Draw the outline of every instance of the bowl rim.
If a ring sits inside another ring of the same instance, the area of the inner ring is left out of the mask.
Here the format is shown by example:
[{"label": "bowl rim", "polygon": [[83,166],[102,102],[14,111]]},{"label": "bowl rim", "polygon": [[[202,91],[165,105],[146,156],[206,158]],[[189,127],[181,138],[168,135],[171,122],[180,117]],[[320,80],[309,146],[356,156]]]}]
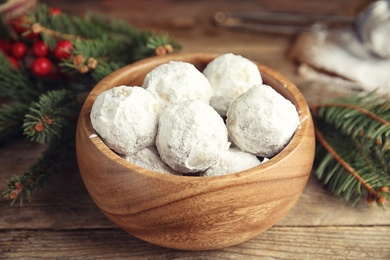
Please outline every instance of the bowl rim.
[{"label": "bowl rim", "polygon": [[[290,100],[295,106],[300,118],[300,124],[288,144],[278,153],[266,162],[254,167],[239,172],[215,176],[191,176],[167,174],[154,171],[141,167],[126,160],[112,150],[106,145],[92,126],[90,118],[90,112],[92,105],[98,94],[107,89],[106,85],[113,81],[120,81],[135,71],[153,64],[157,66],[170,61],[180,61],[190,59],[194,59],[202,61],[211,60],[225,53],[211,53],[199,52],[189,53],[181,52],[179,53],[174,53],[162,56],[156,56],[143,59],[127,65],[111,73],[98,82],[88,94],[82,107],[79,117],[78,127],[82,127],[87,136],[87,140],[93,143],[96,149],[112,160],[124,167],[135,172],[154,178],[160,179],[173,179],[186,181],[191,180],[192,182],[201,181],[225,181],[231,179],[235,179],[265,172],[275,164],[281,163],[291,152],[297,148],[305,137],[305,132],[310,130],[312,120],[310,110],[303,95],[295,84],[286,77],[273,69],[256,61],[252,60],[258,67],[263,78],[271,78],[280,84],[290,96]],[[274,88],[270,83],[269,85]]]}]

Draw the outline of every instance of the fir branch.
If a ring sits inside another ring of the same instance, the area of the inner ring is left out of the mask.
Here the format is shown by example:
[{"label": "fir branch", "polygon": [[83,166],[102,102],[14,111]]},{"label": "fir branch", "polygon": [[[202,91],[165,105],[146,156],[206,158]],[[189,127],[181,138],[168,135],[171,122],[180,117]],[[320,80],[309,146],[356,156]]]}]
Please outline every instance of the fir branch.
[{"label": "fir branch", "polygon": [[91,75],[96,82],[98,82],[108,75],[110,73],[124,66],[125,64],[121,62],[113,61],[109,61],[101,60],[97,62],[100,64],[91,70]]},{"label": "fir branch", "polygon": [[376,96],[374,92],[363,96],[354,96],[335,100],[330,103],[319,106],[312,106],[316,124],[316,135],[319,142],[316,157],[316,173],[318,177],[331,192],[344,197],[346,201],[352,201],[352,205],[358,203],[365,195],[369,201],[375,199],[380,206],[390,197],[388,189],[390,185],[390,156],[389,147],[390,125],[389,121],[390,109],[390,101],[385,97]]},{"label": "fir branch", "polygon": [[23,126],[25,135],[29,136],[31,140],[41,143],[49,142],[55,137],[60,138],[61,130],[67,123],[67,117],[71,112],[71,103],[73,102],[73,98],[69,91],[63,89],[59,90],[53,90],[41,95],[38,102],[33,102],[30,106],[28,113],[25,116]]},{"label": "fir branch", "polygon": [[17,136],[22,134],[22,121],[24,117],[28,110],[29,106],[23,102],[19,102],[15,101],[15,102],[3,104],[0,108],[0,143],[10,140]]},{"label": "fir branch", "polygon": [[[67,74],[85,74],[89,75],[93,85],[95,84],[110,73],[124,66],[129,61],[133,58],[129,57],[129,53],[126,53],[126,49],[132,48],[126,44],[126,41],[113,41],[112,39],[104,38],[103,39],[76,41],[74,43],[73,55],[68,59],[61,62],[60,65]],[[109,58],[113,56],[119,57],[113,60]]]},{"label": "fir branch", "polygon": [[11,200],[11,205],[18,203],[22,205],[23,201],[27,199],[30,202],[34,193],[42,189],[49,181],[52,175],[62,172],[65,166],[60,164],[63,162],[63,155],[69,153],[70,148],[73,148],[71,140],[72,140],[74,133],[74,128],[64,127],[60,138],[54,138],[50,143],[40,159],[32,165],[23,173],[12,178],[7,184],[7,189],[3,193],[5,199]]},{"label": "fir branch", "polygon": [[0,96],[3,97],[10,98],[13,100],[26,101],[30,101],[38,96],[39,92],[38,86],[35,84],[23,70],[23,68],[17,70],[4,54],[0,51]]},{"label": "fir branch", "polygon": [[[53,49],[55,45],[55,42],[59,39],[63,39],[72,40],[81,39],[85,37],[85,35],[89,36],[90,33],[96,31],[96,27],[91,24],[87,23],[81,18],[77,16],[70,16],[65,13],[61,13],[54,16],[50,14],[50,9],[47,5],[41,4],[36,6],[36,10],[32,13],[28,14],[31,30],[32,32],[41,34],[46,43]],[[93,35],[97,35],[102,32],[98,31]]]},{"label": "fir branch", "polygon": [[[316,156],[317,163],[316,172],[317,177],[322,181],[328,190],[338,196],[343,196],[345,200],[355,206],[361,199],[365,197],[370,199],[375,198],[378,204],[382,204],[384,198],[389,198],[389,194],[380,192],[383,187],[389,187],[390,183],[390,176],[386,175],[380,163],[376,162],[375,157],[369,157],[357,142],[355,143],[346,136],[342,136],[329,126],[317,126],[316,135],[320,144],[317,149]],[[319,128],[325,130],[324,134],[317,129]],[[346,150],[345,147],[352,148],[354,150]]]},{"label": "fir branch", "polygon": [[[49,28],[45,27],[38,23],[34,23],[31,27],[32,32],[35,33],[48,36],[62,39],[73,40],[81,39],[81,37],[70,34],[67,34],[59,32]],[[50,38],[45,37],[46,41],[47,42],[49,46],[54,47],[54,41],[50,41]]]},{"label": "fir branch", "polygon": [[[74,48],[71,57],[60,64],[68,74],[80,73],[84,74],[90,72],[93,80],[97,82],[112,72],[120,68],[137,60],[156,55],[162,55],[173,52],[175,50],[180,49],[180,45],[164,34],[158,35],[144,32],[139,34],[136,38],[126,38],[125,35],[112,33],[108,36],[104,36],[98,39],[91,39],[77,40],[73,42]],[[164,48],[162,53],[155,53],[159,46]],[[111,58],[115,56],[115,61]]]},{"label": "fir branch", "polygon": [[[0,37],[10,42],[20,41],[30,48],[36,41],[43,40],[49,47],[49,52],[45,57],[53,65],[53,70],[47,74],[41,75],[33,70],[32,61],[36,61],[36,57],[29,53],[19,61],[19,69],[15,69],[13,65],[6,56],[0,53],[0,97],[5,97],[9,103],[0,107],[0,140],[4,140],[13,134],[18,134],[22,132],[33,141],[41,143],[48,143],[49,148],[42,157],[23,174],[15,177],[8,184],[8,190],[3,194],[6,198],[21,202],[25,198],[30,199],[33,193],[45,184],[49,175],[54,172],[59,159],[56,143],[63,143],[67,135],[68,128],[75,129],[76,122],[69,120],[79,112],[75,109],[80,102],[77,97],[81,97],[99,81],[107,75],[125,65],[141,59],[156,55],[161,55],[172,52],[180,48],[179,44],[164,34],[157,34],[140,30],[122,21],[104,17],[91,13],[85,18],[69,15],[63,12],[54,14],[49,6],[39,3],[34,10],[15,20],[1,20],[0,31]],[[56,54],[55,49],[60,40],[67,40],[71,42],[70,57],[66,58]],[[67,144],[74,144],[74,134],[67,140]],[[12,24],[22,27],[26,30],[17,30]],[[57,71],[58,65],[62,70]]]},{"label": "fir branch", "polygon": [[390,129],[390,103],[386,96],[382,97],[376,96],[375,92],[371,92],[366,95],[347,98],[342,98],[334,100],[334,102],[322,105],[320,109],[318,109],[318,116],[322,118],[328,123],[334,125],[336,129],[346,135],[350,135],[353,138],[359,140],[367,149],[374,150],[378,158],[382,158],[386,163],[382,164],[389,173],[390,149],[389,145]]},{"label": "fir branch", "polygon": [[[125,50],[131,47],[131,40],[122,37],[120,38],[112,38],[108,36],[103,37],[81,41],[77,41],[73,42],[74,48],[72,52],[75,55],[83,55],[86,59],[91,58],[104,58],[109,59],[107,58],[116,54],[123,53],[125,54]],[[118,56],[118,60],[123,61],[129,60],[130,54]]]},{"label": "fir branch", "polygon": [[138,41],[137,48],[135,48],[134,55],[135,59],[140,59],[151,56],[158,55],[164,55],[172,52],[175,50],[180,50],[181,47],[176,41],[165,34],[161,34],[145,33],[143,37],[140,37]]}]

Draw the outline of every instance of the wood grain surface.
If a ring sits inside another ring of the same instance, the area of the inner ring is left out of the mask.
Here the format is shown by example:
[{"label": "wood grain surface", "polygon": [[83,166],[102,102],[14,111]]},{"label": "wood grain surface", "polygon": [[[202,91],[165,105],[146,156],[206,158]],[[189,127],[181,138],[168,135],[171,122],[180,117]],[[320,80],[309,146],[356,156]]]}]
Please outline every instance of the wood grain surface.
[{"label": "wood grain surface", "polygon": [[[53,176],[49,185],[35,196],[31,204],[25,203],[22,207],[9,205],[8,201],[0,198],[0,259],[174,259],[390,259],[390,204],[386,203],[387,211],[372,205],[361,204],[354,208],[347,206],[342,200],[331,195],[322,189],[316,178],[312,175],[303,193],[291,211],[266,232],[244,243],[223,249],[208,251],[187,251],[173,250],[151,245],[135,238],[118,228],[104,216],[90,198],[80,177],[74,154],[69,154],[66,173]],[[166,31],[183,43],[184,50],[191,52],[234,52],[260,62],[280,72],[292,80],[300,89],[308,102],[319,102],[335,94],[327,90],[312,89],[296,72],[296,65],[287,58],[290,47],[294,41],[295,36],[223,30],[212,25],[209,20],[215,11],[231,9],[286,11],[354,15],[370,1],[366,0],[310,0],[294,1],[286,0],[200,1],[157,0],[149,1],[98,1],[50,0],[45,2],[75,14],[82,14],[89,10],[94,10],[108,16],[113,16],[123,19],[143,28]],[[15,174],[23,172],[46,148],[24,140],[20,141],[0,147],[0,188],[4,191],[6,182]]]}]

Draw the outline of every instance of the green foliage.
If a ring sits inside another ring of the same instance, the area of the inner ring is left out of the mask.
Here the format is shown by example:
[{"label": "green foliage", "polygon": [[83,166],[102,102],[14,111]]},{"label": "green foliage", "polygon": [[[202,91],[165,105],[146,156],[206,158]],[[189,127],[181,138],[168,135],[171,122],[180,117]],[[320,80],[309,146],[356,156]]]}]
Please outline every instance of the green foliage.
[{"label": "green foliage", "polygon": [[23,136],[27,137],[32,141],[49,146],[47,150],[42,157],[20,176],[15,176],[8,184],[8,188],[3,195],[14,202],[26,199],[30,200],[33,193],[44,185],[52,173],[58,172],[60,162],[59,158],[65,137],[67,144],[74,144],[74,133],[69,139],[67,133],[74,132],[79,109],[83,101],[79,97],[83,96],[100,80],[117,69],[140,59],[156,55],[156,49],[161,46],[169,46],[167,53],[180,49],[179,43],[164,34],[159,34],[140,30],[122,21],[90,13],[83,17],[69,15],[63,12],[56,14],[51,14],[51,8],[44,4],[38,4],[35,10],[28,13],[18,21],[27,30],[22,33],[13,30],[12,21],[0,18],[0,38],[11,42],[22,41],[30,49],[34,42],[29,36],[36,34],[47,44],[52,52],[60,40],[67,40],[72,43],[70,57],[58,61],[51,52],[47,57],[58,71],[45,77],[39,77],[33,74],[30,70],[32,55],[19,60],[19,69],[15,68],[7,56],[0,51],[0,144],[11,138]]},{"label": "green foliage", "polygon": [[25,71],[23,67],[20,69],[16,69],[13,65],[4,54],[0,50],[0,97],[12,98],[13,100],[24,101],[30,101],[39,95],[39,90],[35,82],[32,82],[29,76]]},{"label": "green foliage", "polygon": [[318,177],[324,184],[326,188],[335,194],[342,197],[354,206],[365,196],[369,201],[375,199],[379,205],[383,205],[384,200],[390,198],[389,190],[390,184],[390,102],[388,98],[379,96],[373,92],[366,95],[353,96],[335,100],[331,103],[320,106],[315,115],[315,120],[317,132],[317,138],[319,142],[316,155],[316,173]]},{"label": "green foliage", "polygon": [[29,110],[24,119],[23,127],[24,129],[24,134],[30,137],[32,141],[35,141],[41,143],[45,143],[50,141],[54,138],[60,138],[61,130],[67,123],[67,117],[71,114],[73,98],[66,90],[62,89],[60,90],[53,90],[41,95],[38,102],[34,102],[30,105]]},{"label": "green foliage", "polygon": [[9,103],[3,104],[0,108],[0,144],[9,141],[13,139],[22,133],[22,123],[23,119],[29,108],[27,104],[23,102],[16,101]]},{"label": "green foliage", "polygon": [[75,133],[73,128],[63,127],[62,132],[59,138],[53,138],[48,145],[48,147],[40,158],[23,173],[19,175],[15,175],[7,184],[8,189],[3,192],[4,198],[11,200],[11,205],[18,203],[22,206],[23,200],[31,201],[34,193],[42,189],[49,181],[51,176],[62,171],[63,167],[60,162],[64,161],[63,155],[70,152],[68,151],[72,148],[72,139]]},{"label": "green foliage", "polygon": [[[111,18],[107,18],[94,13],[89,13],[83,18],[62,13],[54,16],[48,15],[50,9],[45,5],[39,5],[36,12],[31,15],[30,21],[31,25],[37,23],[44,28],[41,33],[43,39],[53,50],[59,38],[69,40],[73,43],[72,55],[69,59],[61,61],[61,65],[67,73],[78,73],[83,69],[82,73],[88,73],[95,82],[115,70],[137,60],[153,56],[156,48],[160,46],[171,45],[175,51],[181,48],[176,41],[165,34],[159,34],[140,30],[131,26],[123,21]],[[78,55],[82,55],[85,61],[75,63],[73,58]],[[97,65],[95,68],[87,65],[91,58],[97,61]],[[87,72],[82,66],[87,66],[88,70]]]}]

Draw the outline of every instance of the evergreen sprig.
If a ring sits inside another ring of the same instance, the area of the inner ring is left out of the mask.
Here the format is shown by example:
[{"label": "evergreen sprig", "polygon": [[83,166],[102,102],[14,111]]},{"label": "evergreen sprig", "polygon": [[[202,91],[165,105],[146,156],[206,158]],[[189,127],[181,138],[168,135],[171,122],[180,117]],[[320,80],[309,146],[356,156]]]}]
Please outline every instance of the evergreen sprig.
[{"label": "evergreen sprig", "polygon": [[17,203],[22,206],[24,200],[31,201],[34,193],[42,189],[50,180],[51,176],[63,170],[64,165],[60,164],[64,161],[64,155],[69,153],[70,149],[74,148],[73,143],[74,128],[70,127],[63,127],[60,137],[58,137],[51,139],[50,143],[46,144],[48,146],[42,156],[23,173],[19,175],[15,175],[7,184],[7,190],[3,192],[4,198],[11,200],[11,205]]},{"label": "evergreen sprig", "polygon": [[[46,58],[52,61],[57,72],[44,77],[32,73],[30,69],[33,57],[26,57],[19,60],[17,66],[0,50],[0,144],[13,137],[19,137],[23,135],[33,141],[48,147],[44,154],[22,174],[9,181],[7,185],[7,190],[3,192],[5,198],[21,204],[24,199],[30,200],[35,192],[43,187],[48,181],[49,176],[54,173],[60,172],[61,166],[61,155],[66,147],[74,143],[74,134],[79,109],[83,101],[82,97],[101,79],[117,69],[140,59],[156,55],[163,55],[180,49],[180,45],[173,39],[164,34],[140,30],[121,20],[104,17],[94,13],[89,13],[84,17],[74,16],[61,12],[52,13],[50,7],[44,4],[38,4],[33,11],[27,11],[24,16],[14,20],[4,19],[0,15],[0,39],[11,42],[22,42],[30,48],[37,39],[30,40],[38,35],[49,47],[50,52]],[[69,57],[58,59],[52,53],[60,40],[69,41],[72,45]],[[23,33],[13,27],[15,24],[24,29]]]},{"label": "evergreen sprig", "polygon": [[375,200],[381,207],[390,196],[389,189],[390,183],[390,101],[387,96],[379,96],[374,92],[366,94],[347,97],[337,99],[330,103],[312,108],[316,126],[316,135],[318,142],[316,157],[316,175],[323,183],[326,188],[335,194],[342,197],[348,202],[355,206],[364,196],[370,202]]},{"label": "evergreen sprig", "polygon": [[166,52],[171,52],[180,49],[180,45],[176,41],[165,34],[140,30],[127,24],[123,21],[117,19],[109,18],[90,12],[83,18],[62,13],[55,16],[48,15],[49,9],[46,5],[39,5],[36,12],[27,20],[28,26],[32,31],[41,33],[43,40],[53,49],[58,39],[64,39],[72,41],[74,48],[72,52],[72,56],[68,59],[62,60],[61,65],[67,73],[80,73],[84,74],[89,73],[93,80],[98,81],[111,72],[121,67],[134,61],[155,55],[158,47],[170,46]]},{"label": "evergreen sprig", "polygon": [[22,134],[22,125],[23,119],[29,108],[28,104],[19,101],[15,101],[11,103],[6,103],[0,106],[0,144],[4,143],[13,139],[18,136]]},{"label": "evergreen sprig", "polygon": [[3,97],[10,98],[14,100],[23,101],[31,101],[39,95],[39,90],[35,82],[32,82],[31,79],[27,73],[26,74],[23,65],[20,69],[16,69],[4,54],[0,50],[0,96]]},{"label": "evergreen sprig", "polygon": [[53,90],[41,95],[38,102],[32,102],[26,115],[23,122],[24,134],[29,137],[33,141],[40,143],[50,142],[54,138],[61,138],[61,130],[67,123],[67,116],[71,115],[72,109],[72,104],[74,101],[71,94],[65,89]]}]

